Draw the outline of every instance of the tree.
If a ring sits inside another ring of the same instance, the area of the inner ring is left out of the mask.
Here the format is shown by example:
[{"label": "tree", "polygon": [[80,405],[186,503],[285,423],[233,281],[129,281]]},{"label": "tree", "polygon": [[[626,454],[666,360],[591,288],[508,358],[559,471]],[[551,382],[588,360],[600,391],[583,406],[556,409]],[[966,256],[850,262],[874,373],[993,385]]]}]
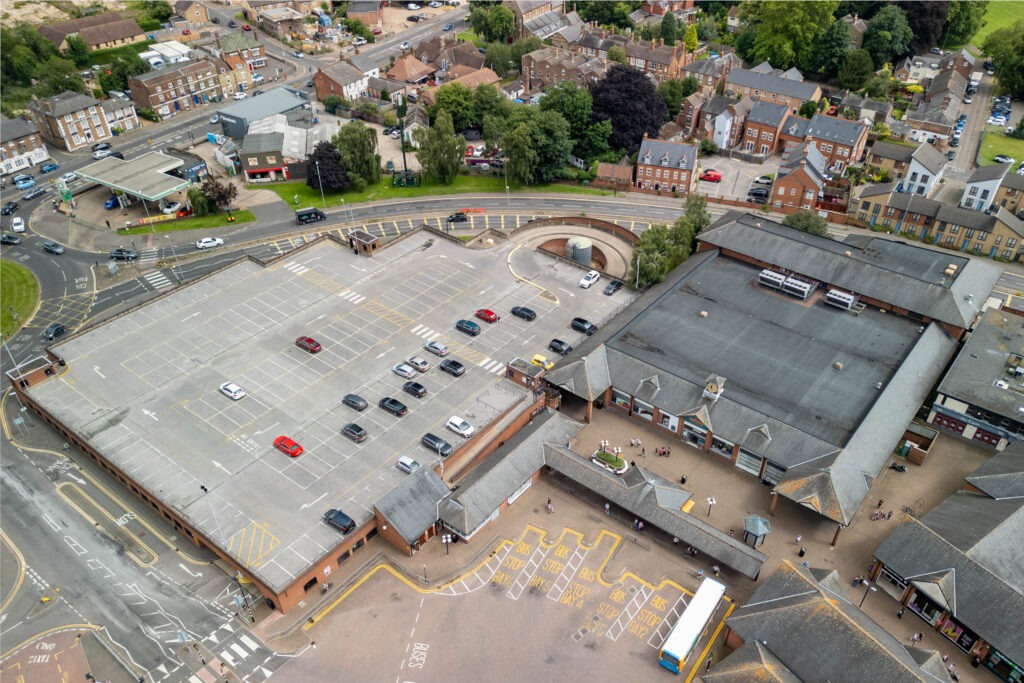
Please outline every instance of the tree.
[{"label": "tree", "polygon": [[435,103],[431,111],[432,117],[436,118],[437,111],[443,109],[449,112],[452,117],[454,129],[460,131],[472,126],[474,122],[473,94],[469,87],[460,83],[451,83],[439,87],[435,94]]},{"label": "tree", "polygon": [[657,88],[658,94],[664,99],[666,106],[669,119],[673,118],[680,110],[681,105],[684,99],[695,92],[699,86],[697,79],[691,76],[682,80],[668,79],[661,82]]},{"label": "tree", "polygon": [[811,118],[818,112],[818,104],[812,100],[808,100],[803,103],[799,109],[798,116],[805,118]]},{"label": "tree", "polygon": [[945,40],[953,44],[963,44],[969,41],[985,24],[985,15],[987,11],[988,0],[954,0],[948,4],[948,17]]},{"label": "tree", "polygon": [[1003,90],[1017,97],[1024,96],[1024,20],[1018,20],[1013,26],[996,30],[987,37],[982,46],[984,53],[988,55],[993,63],[996,76]]},{"label": "tree", "polygon": [[664,100],[660,97],[648,78],[641,72],[619,64],[613,64],[604,78],[591,86],[590,90],[593,101],[593,121],[609,119],[612,124],[611,146],[615,149],[624,149],[630,154],[637,153],[644,133],[655,137],[666,118],[667,111]]},{"label": "tree", "polygon": [[586,135],[591,122],[592,104],[591,94],[588,90],[578,87],[574,81],[566,80],[545,89],[545,95],[540,102],[540,110],[558,112],[566,122],[573,140],[573,151],[575,155],[584,158],[582,140]]},{"label": "tree", "polygon": [[719,39],[720,35],[715,19],[711,17],[707,17],[697,23],[697,35],[699,40],[704,42],[711,41],[715,41]]},{"label": "tree", "polygon": [[873,72],[873,63],[871,55],[863,48],[849,52],[838,74],[838,81],[841,87],[853,90],[861,89]]},{"label": "tree", "polygon": [[141,4],[141,8],[146,15],[162,23],[166,22],[173,14],[174,10],[169,3],[162,0],[142,0]]},{"label": "tree", "polygon": [[677,32],[678,28],[675,16],[672,12],[666,12],[661,22],[661,37],[666,45],[675,45],[677,37]]},{"label": "tree", "polygon": [[374,129],[368,128],[362,121],[353,120],[339,129],[332,142],[341,154],[341,163],[353,188],[361,191],[371,184],[375,184],[380,180],[381,172],[380,157],[377,151],[377,135]]},{"label": "tree", "polygon": [[[741,4],[741,16],[748,24],[744,33],[748,33],[744,47],[749,53],[741,55],[755,63],[767,60],[775,67],[785,69],[796,66],[802,69],[813,68],[814,49],[821,35],[828,26],[838,5],[838,0],[811,2],[789,2],[785,0],[765,0],[758,2]],[[737,41],[738,49],[743,41]]]},{"label": "tree", "polygon": [[192,186],[187,193],[187,201],[192,210],[194,215],[199,216],[204,216],[212,213],[212,208],[207,198],[200,187]]},{"label": "tree", "polygon": [[85,85],[73,61],[53,56],[36,66],[35,77],[38,82],[36,91],[40,95],[46,97],[59,94],[68,91],[85,92]]},{"label": "tree", "polygon": [[237,197],[238,191],[237,186],[229,182],[221,181],[217,176],[209,175],[203,182],[200,188],[202,193],[213,207],[225,207],[230,206],[233,200]]},{"label": "tree", "polygon": [[607,57],[608,61],[624,65],[627,64],[627,56],[625,50],[620,45],[616,45],[608,49]]},{"label": "tree", "polygon": [[701,194],[691,192],[687,194],[686,198],[683,205],[684,213],[682,217],[683,224],[687,229],[691,236],[691,238],[695,238],[711,225],[712,220],[707,208],[707,200],[705,196]]},{"label": "tree", "polygon": [[523,55],[533,52],[544,46],[538,37],[531,35],[516,41],[511,45],[511,60],[517,67],[522,64],[522,59]]},{"label": "tree", "polygon": [[831,23],[819,39],[816,45],[813,60],[814,70],[832,76],[837,74],[853,44],[847,24],[842,21],[836,20]]},{"label": "tree", "polygon": [[684,43],[687,51],[692,53],[696,51],[699,45],[696,26],[695,24],[689,24],[684,36]]},{"label": "tree", "polygon": [[[568,160],[573,144],[568,125],[563,117],[557,111],[545,111],[538,108],[525,106],[514,109],[509,118],[509,127],[517,133],[525,129],[528,135],[525,145],[521,142],[517,143],[530,149],[533,153],[527,153],[526,162],[520,166],[525,175],[516,175],[520,181],[532,184],[542,184],[550,182],[556,178]],[[509,150],[506,137],[506,155],[510,161],[515,161],[515,152]]]},{"label": "tree", "polygon": [[506,134],[504,138],[504,149],[506,156],[506,168],[509,178],[514,182],[526,184],[532,178],[537,162],[537,154],[533,147],[530,131],[527,125],[521,124]]},{"label": "tree", "polygon": [[582,138],[578,140],[574,150],[575,155],[588,161],[605,157],[610,151],[609,141],[612,129],[610,119],[590,124],[586,129]]},{"label": "tree", "polygon": [[912,54],[920,54],[927,51],[931,47],[939,44],[949,9],[950,3],[946,0],[918,0],[908,1],[904,0],[898,3],[899,7],[903,9],[912,32],[913,36],[910,47]]},{"label": "tree", "polygon": [[89,63],[89,48],[83,39],[76,34],[66,37],[66,50],[65,55],[75,63],[76,67],[81,68]]},{"label": "tree", "polygon": [[827,222],[815,212],[807,210],[802,210],[788,216],[783,221],[783,225],[814,235],[822,237],[828,237]]},{"label": "tree", "polygon": [[606,0],[577,0],[573,4],[583,19],[588,22],[595,22],[602,26],[611,26],[624,29],[635,26],[628,14],[639,7],[639,3],[613,2]]},{"label": "tree", "polygon": [[455,136],[451,115],[442,109],[431,127],[418,127],[413,134],[418,146],[416,155],[423,169],[425,180],[443,185],[449,185],[454,181],[459,171],[466,146],[466,141],[462,135]]},{"label": "tree", "polygon": [[488,37],[488,41],[505,41],[514,35],[515,29],[515,17],[511,10],[503,5],[498,5],[491,10],[488,25],[489,32]]},{"label": "tree", "polygon": [[719,148],[713,140],[706,138],[700,140],[698,147],[701,156],[710,156],[716,154],[719,150]]},{"label": "tree", "polygon": [[492,85],[480,83],[472,93],[472,126],[477,127],[481,126],[485,117],[489,115],[504,118],[510,106],[509,100],[500,94],[498,90]]},{"label": "tree", "polygon": [[888,5],[880,10],[868,23],[868,27],[864,37],[863,48],[868,51],[872,58],[875,68],[880,68],[895,57],[908,54],[913,34],[907,21],[905,13],[898,7],[894,5]]},{"label": "tree", "polygon": [[152,69],[151,64],[132,52],[120,55],[110,64],[106,72],[101,72],[98,80],[104,91],[117,90],[127,90],[129,81],[133,77],[146,73]]},{"label": "tree", "polygon": [[502,42],[493,42],[488,44],[486,51],[485,63],[500,77],[504,77],[511,67],[515,65],[512,59],[512,47],[506,43]]},{"label": "tree", "polygon": [[323,190],[335,192],[345,190],[351,185],[341,161],[341,154],[331,142],[325,140],[317,143],[306,161],[306,183],[311,188],[319,190],[322,182]]}]

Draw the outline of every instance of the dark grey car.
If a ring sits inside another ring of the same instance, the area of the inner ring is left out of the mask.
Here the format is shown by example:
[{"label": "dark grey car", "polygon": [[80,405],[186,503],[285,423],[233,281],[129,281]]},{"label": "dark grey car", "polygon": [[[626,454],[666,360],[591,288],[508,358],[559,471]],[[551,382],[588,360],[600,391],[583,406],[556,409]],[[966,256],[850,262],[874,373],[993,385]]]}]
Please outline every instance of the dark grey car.
[{"label": "dark grey car", "polygon": [[358,411],[362,411],[368,406],[368,402],[359,395],[350,393],[345,395],[342,400],[343,404]]}]

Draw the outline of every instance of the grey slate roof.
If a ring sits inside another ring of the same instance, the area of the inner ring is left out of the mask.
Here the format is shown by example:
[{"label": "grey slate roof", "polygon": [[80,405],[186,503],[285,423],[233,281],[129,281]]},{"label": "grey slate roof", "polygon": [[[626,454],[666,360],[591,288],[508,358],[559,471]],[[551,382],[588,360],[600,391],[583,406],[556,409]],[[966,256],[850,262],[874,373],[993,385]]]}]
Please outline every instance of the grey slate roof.
[{"label": "grey slate roof", "polygon": [[18,118],[10,119],[5,116],[0,116],[0,142],[6,142],[25,137],[38,132],[38,128],[31,122],[19,117]]},{"label": "grey slate roof", "polygon": [[927,142],[922,142],[913,153],[913,158],[934,175],[940,172],[947,161],[944,155],[932,145]]},{"label": "grey slate roof", "polygon": [[774,126],[779,126],[785,118],[788,111],[784,105],[757,99],[754,104],[747,118],[748,122]]},{"label": "grey slate roof", "polygon": [[779,170],[779,178],[783,177],[801,168],[805,169],[811,179],[820,190],[824,185],[826,160],[817,147],[809,142],[803,142],[798,145],[788,145],[783,153]]},{"label": "grey slate roof", "polygon": [[1008,173],[1000,183],[1000,187],[1004,187],[1013,189],[1019,192],[1024,192],[1024,176],[1014,173]]},{"label": "grey slate roof", "polygon": [[713,95],[702,110],[701,114],[709,113],[716,116],[727,110],[730,105],[738,102],[738,98],[724,95]]},{"label": "grey slate roof", "polygon": [[272,133],[250,133],[246,135],[242,142],[240,154],[253,154],[269,152],[282,152],[284,144],[284,133],[278,132]]},{"label": "grey slate roof", "polygon": [[359,81],[364,78],[364,74],[346,61],[340,60],[339,61],[326,67],[320,69],[320,71],[337,83],[342,86],[350,85]]},{"label": "grey slate roof", "polygon": [[687,65],[683,68],[683,72],[698,74],[713,77],[721,76],[721,69],[716,60],[706,59],[699,59]]},{"label": "grey slate roof", "polygon": [[768,74],[764,74],[744,69],[733,69],[726,78],[726,91],[730,86],[743,87],[748,87],[764,92],[775,93],[804,100],[812,99],[818,89],[816,84]]},{"label": "grey slate roof", "polygon": [[[846,581],[834,570],[815,569],[809,571],[786,560],[755,592],[749,602],[733,612],[725,623],[747,643],[761,643],[790,672],[801,681],[883,681],[890,683],[949,680],[937,653],[912,655],[902,643],[869,618],[847,598]],[[747,680],[768,680],[759,672],[751,671]]]},{"label": "grey slate roof", "polygon": [[411,544],[438,521],[438,504],[449,495],[450,491],[443,481],[430,466],[423,465],[407,477],[402,483],[391,490],[376,502],[375,507],[391,524],[407,543]]},{"label": "grey slate roof", "polygon": [[967,182],[969,183],[981,182],[996,179],[1002,179],[1008,172],[1013,164],[1005,164],[997,163],[991,165],[981,166],[971,175]]},{"label": "grey slate roof", "polygon": [[941,202],[916,194],[901,192],[892,192],[885,206],[897,208],[902,210],[924,215],[934,218],[938,216],[941,208],[947,206]]},{"label": "grey slate roof", "polygon": [[797,138],[802,139],[806,137],[807,132],[810,121],[794,114],[788,114],[784,122],[780,132]]},{"label": "grey slate roof", "polygon": [[996,501],[980,494],[960,491],[955,493],[921,519],[907,517],[875,551],[875,557],[938,603],[946,606],[957,620],[1015,661],[1024,661],[1024,548],[1020,541],[1021,530],[1024,526],[1024,497]]},{"label": "grey slate roof", "polygon": [[258,47],[261,43],[244,32],[228,32],[221,34],[219,47],[221,54],[229,54],[239,52],[243,50]]},{"label": "grey slate roof", "polygon": [[1024,443],[1017,441],[1010,443],[1004,451],[998,452],[984,464],[965,478],[967,482],[980,490],[986,495],[994,499],[1021,498],[1024,494]]},{"label": "grey slate roof", "polygon": [[817,140],[824,140],[853,147],[867,127],[858,121],[848,121],[844,119],[820,114],[815,114],[810,121],[807,131],[807,135],[812,136]]},{"label": "grey slate roof", "polygon": [[694,145],[649,139],[642,140],[637,159],[637,163],[660,165],[675,168],[692,170],[696,168],[697,162],[697,149]]},{"label": "grey slate roof", "polygon": [[866,198],[893,193],[896,186],[896,182],[888,182],[890,183],[874,184],[869,184],[860,189],[857,195],[858,198]]},{"label": "grey slate roof", "polygon": [[52,105],[52,109],[43,106],[41,101],[37,107],[34,103],[28,105],[39,112],[48,116],[57,117],[76,112],[99,104],[99,100],[86,95],[70,91],[65,92],[47,99],[47,102]]},{"label": "grey slate roof", "polygon": [[[735,214],[726,214],[718,227],[701,234],[700,240],[744,253],[757,254],[762,261],[835,285],[962,328],[968,328],[998,279],[999,270],[986,263],[947,252],[940,252],[875,237],[866,249],[850,249],[849,245],[792,231],[766,218],[744,215],[729,221]],[[942,274],[948,264],[958,265],[957,273],[951,282]],[[808,249],[815,253],[815,258],[809,258]]]},{"label": "grey slate roof", "polygon": [[906,145],[883,141],[879,141],[874,143],[870,149],[870,154],[897,161],[909,163],[916,148]]}]

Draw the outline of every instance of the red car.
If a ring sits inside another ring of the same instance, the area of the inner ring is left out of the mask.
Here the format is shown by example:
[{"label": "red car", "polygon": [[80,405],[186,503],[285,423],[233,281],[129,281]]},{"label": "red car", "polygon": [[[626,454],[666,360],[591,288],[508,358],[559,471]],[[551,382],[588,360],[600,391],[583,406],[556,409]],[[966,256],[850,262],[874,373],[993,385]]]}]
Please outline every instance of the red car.
[{"label": "red car", "polygon": [[243,24],[242,29],[244,31],[251,31],[252,29],[252,27],[248,24]]},{"label": "red car", "polygon": [[307,336],[301,336],[296,339],[295,345],[311,353],[317,353],[321,351],[322,347],[319,342],[312,338]]},{"label": "red car", "polygon": [[703,172],[700,176],[700,180],[704,181],[713,182],[720,182],[722,179],[722,175],[720,171],[708,169]]},{"label": "red car", "polygon": [[281,451],[293,458],[297,457],[303,453],[303,447],[294,440],[286,436],[278,436],[274,442],[274,446]]},{"label": "red car", "polygon": [[488,309],[479,309],[475,312],[475,316],[480,319],[489,323],[495,323],[500,319],[498,315],[492,311]]}]

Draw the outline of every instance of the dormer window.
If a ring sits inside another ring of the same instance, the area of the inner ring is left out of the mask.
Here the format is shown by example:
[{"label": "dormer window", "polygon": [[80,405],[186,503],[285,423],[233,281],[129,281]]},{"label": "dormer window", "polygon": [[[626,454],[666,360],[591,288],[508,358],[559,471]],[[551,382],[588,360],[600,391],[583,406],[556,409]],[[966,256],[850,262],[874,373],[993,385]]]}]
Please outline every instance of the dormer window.
[{"label": "dormer window", "polygon": [[646,164],[650,164],[651,162],[651,158],[650,153],[647,153],[644,158],[644,163]]},{"label": "dormer window", "polygon": [[687,162],[685,158],[685,157],[681,158],[680,159],[679,164],[679,168],[682,169],[686,169],[687,167]]},{"label": "dormer window", "polygon": [[661,158],[661,164],[665,166],[669,165],[669,157],[668,153],[664,153],[666,154]]}]

